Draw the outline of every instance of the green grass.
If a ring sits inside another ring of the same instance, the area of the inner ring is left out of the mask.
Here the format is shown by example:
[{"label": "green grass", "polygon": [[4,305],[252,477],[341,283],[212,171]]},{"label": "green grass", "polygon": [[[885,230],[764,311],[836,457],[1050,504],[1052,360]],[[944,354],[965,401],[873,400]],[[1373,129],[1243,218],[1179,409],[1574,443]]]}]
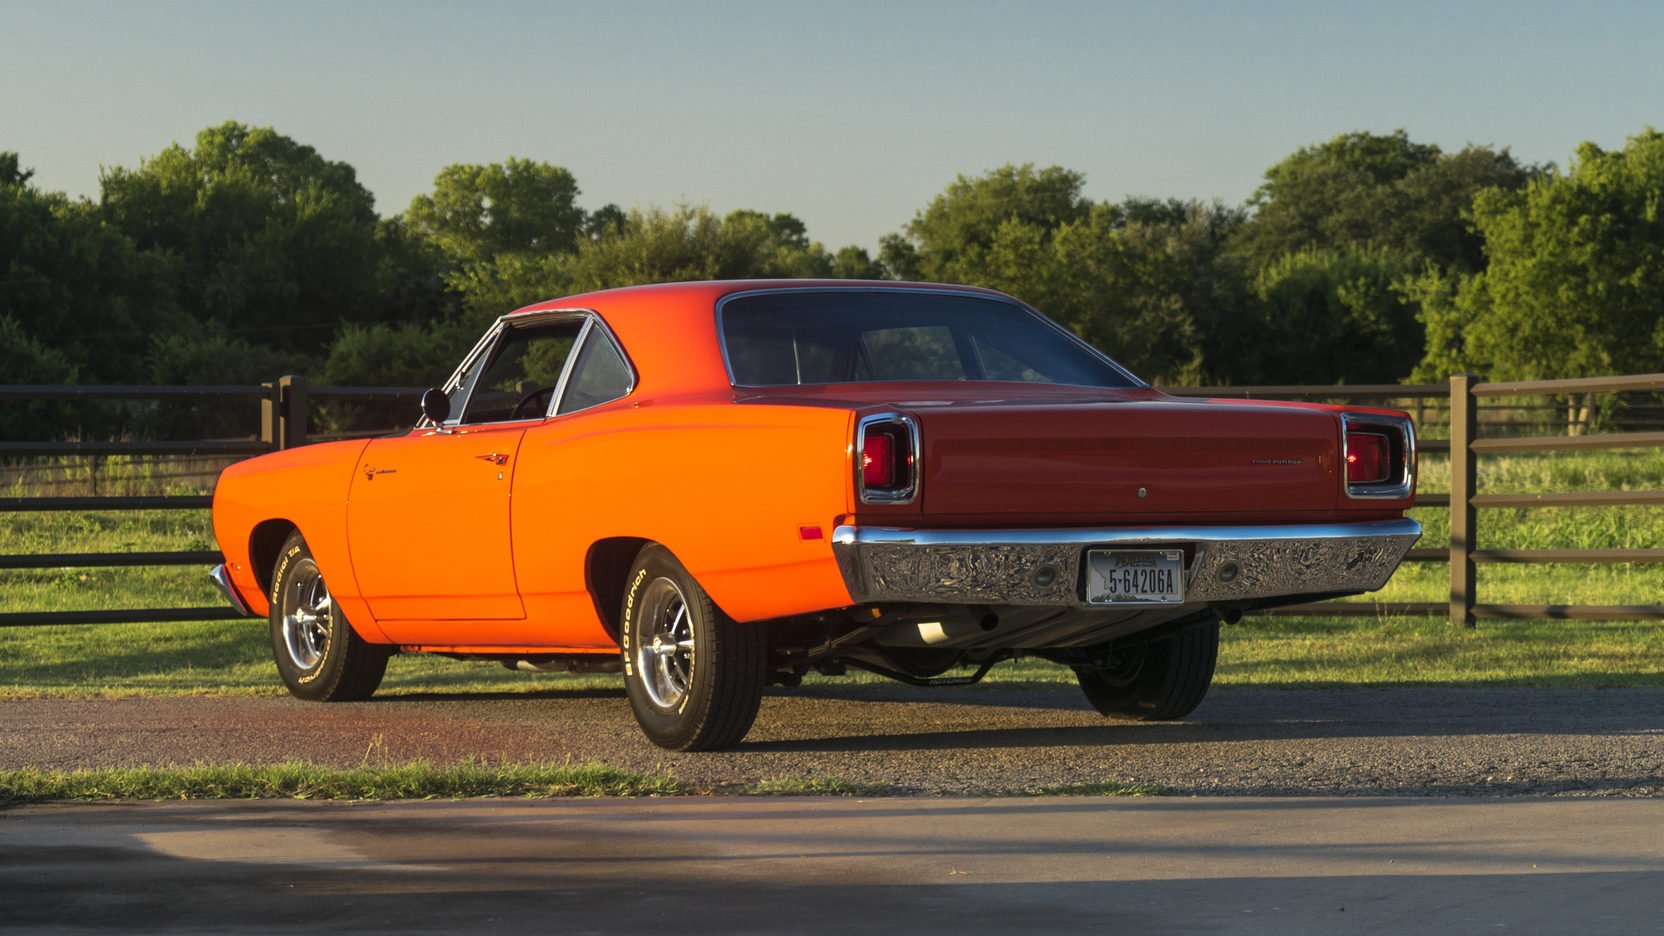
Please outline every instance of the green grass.
[{"label": "green grass", "polygon": [[358,801],[492,797],[526,798],[677,795],[688,791],[669,774],[640,774],[601,764],[509,764],[494,766],[472,763],[440,766],[422,762],[337,769],[299,760],[271,765],[234,764],[75,770],[69,771],[25,768],[0,771],[0,806],[46,801],[250,799],[352,800]]},{"label": "green grass", "polygon": [[1215,685],[1289,689],[1358,686],[1467,686],[1664,687],[1664,623],[1541,621],[1483,622],[1475,629],[1457,628],[1442,618],[1388,616],[1376,619],[1265,616],[1253,616],[1224,631]]},{"label": "green grass", "polygon": [[[1664,686],[1664,624],[1486,621],[1468,631],[1434,618],[1294,618],[1257,615],[1224,632],[1218,684],[1293,688],[1347,685],[1501,685]],[[214,694],[280,694],[262,622],[248,619],[205,623],[16,628],[0,631],[0,697]],[[0,611],[217,605],[222,601],[200,568],[0,570]],[[0,518],[0,553],[209,549],[214,545],[205,510],[93,514],[17,513]],[[1481,548],[1584,548],[1655,547],[1664,542],[1664,506],[1482,510],[1478,536]],[[1479,598],[1484,603],[1559,604],[1654,604],[1664,601],[1664,566],[1479,566]],[[1664,451],[1605,451],[1481,459],[1482,492],[1664,489]],[[535,675],[509,672],[497,665],[414,655],[394,657],[382,693],[567,691],[620,686],[617,676]],[[207,481],[181,482],[145,463],[111,461],[97,480],[64,468],[63,478],[3,481],[4,494],[181,493],[203,490]],[[1443,602],[1447,597],[1449,573],[1443,564],[1406,563],[1383,591],[1358,600]],[[999,666],[988,677],[995,685],[1069,682],[1069,672],[1049,664],[1027,661]],[[1420,546],[1436,547],[1448,541],[1448,514],[1440,508],[1419,508],[1414,513],[1427,529]],[[1447,461],[1429,455],[1422,463],[1422,491],[1446,491]],[[862,673],[846,681],[879,681]]]},{"label": "green grass", "polygon": [[[781,777],[712,790],[694,789],[667,772],[643,774],[596,763],[578,764],[521,763],[490,766],[474,762],[444,766],[423,762],[336,768],[298,760],[269,765],[223,764],[70,770],[17,769],[0,770],[0,808],[42,802],[86,801],[276,799],[351,801],[358,802],[479,798],[661,797],[716,793],[749,796],[894,796],[896,788],[851,783],[834,778]],[[1160,785],[1106,781],[979,793],[986,796],[1157,796],[1171,793]]]}]

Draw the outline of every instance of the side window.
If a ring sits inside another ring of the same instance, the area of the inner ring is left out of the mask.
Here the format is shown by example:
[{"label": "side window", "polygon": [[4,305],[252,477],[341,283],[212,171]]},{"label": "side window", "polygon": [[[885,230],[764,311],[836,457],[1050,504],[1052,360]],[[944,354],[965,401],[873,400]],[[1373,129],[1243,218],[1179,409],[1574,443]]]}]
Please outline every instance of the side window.
[{"label": "side window", "polygon": [[491,354],[484,369],[474,381],[460,422],[470,424],[541,418],[546,415],[566,364],[585,323],[582,319],[507,328]]},{"label": "side window", "polygon": [[575,362],[558,408],[558,414],[570,413],[614,400],[626,395],[631,387],[632,375],[622,356],[604,331],[599,326],[591,328]]}]

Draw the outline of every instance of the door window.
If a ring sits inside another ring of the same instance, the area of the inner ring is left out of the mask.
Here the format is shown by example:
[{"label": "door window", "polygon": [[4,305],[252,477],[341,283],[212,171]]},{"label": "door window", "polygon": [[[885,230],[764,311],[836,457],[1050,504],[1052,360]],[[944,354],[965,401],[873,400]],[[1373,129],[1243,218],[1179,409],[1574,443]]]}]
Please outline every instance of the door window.
[{"label": "door window", "polygon": [[472,387],[461,422],[471,424],[544,418],[547,414],[573,349],[586,324],[582,317],[569,320],[507,327],[488,358],[484,370],[470,382]]}]

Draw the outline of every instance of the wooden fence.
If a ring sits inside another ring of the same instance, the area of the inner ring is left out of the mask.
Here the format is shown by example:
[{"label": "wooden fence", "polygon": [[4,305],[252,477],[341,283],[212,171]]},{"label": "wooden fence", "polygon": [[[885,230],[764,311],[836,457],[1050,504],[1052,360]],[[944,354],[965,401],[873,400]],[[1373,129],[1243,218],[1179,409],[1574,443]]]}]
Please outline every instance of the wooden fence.
[{"label": "wooden fence", "polygon": [[[318,441],[310,432],[309,407],[311,403],[409,402],[413,413],[423,388],[310,387],[302,376],[285,376],[275,383],[245,386],[85,386],[0,385],[0,407],[12,401],[70,400],[185,401],[259,407],[261,429],[258,438],[234,440],[106,441],[0,441],[0,464],[22,458],[81,456],[137,456],[142,455],[241,458]],[[120,552],[81,552],[65,554],[12,554],[0,549],[0,570],[162,566],[210,566],[223,561],[218,551]],[[237,617],[227,604],[203,607],[0,613],[0,627],[221,620]],[[211,505],[212,495],[147,495],[129,496],[0,497],[0,515],[32,511],[207,510]]]},{"label": "wooden fence", "polygon": [[[1450,494],[1420,494],[1417,506],[1450,508],[1450,543],[1412,549],[1406,561],[1449,563],[1449,602],[1323,602],[1276,609],[1276,613],[1337,615],[1448,614],[1453,623],[1472,627],[1477,619],[1552,619],[1631,620],[1664,618],[1664,605],[1583,606],[1486,604],[1478,601],[1475,566],[1496,563],[1664,563],[1664,549],[1476,549],[1475,536],[1482,510],[1493,508],[1664,505],[1664,490],[1560,493],[1481,492],[1477,488],[1477,459],[1486,454],[1664,446],[1664,430],[1592,432],[1587,399],[1601,393],[1664,393],[1664,374],[1521,382],[1480,382],[1466,374],[1453,376],[1448,385],[1290,386],[1171,388],[1179,396],[1338,401],[1403,408],[1417,417],[1420,453],[1450,452]],[[316,441],[309,431],[308,407],[313,403],[409,402],[413,408],[421,393],[419,388],[309,387],[302,377],[291,376],[267,385],[189,387],[0,385],[0,401],[75,400],[190,400],[260,405],[261,431],[258,439],[139,442],[0,441],[0,463],[23,458],[86,455],[150,455],[243,457]],[[30,511],[203,510],[212,504],[209,495],[0,497],[0,514]],[[47,554],[0,554],[0,570],[215,564],[221,560],[216,551]],[[228,607],[0,613],[0,627],[46,625],[218,620],[235,616]],[[1511,416],[1504,428],[1556,426],[1559,433],[1524,435],[1481,432],[1484,399],[1495,413]],[[1553,402],[1583,397],[1583,405]],[[1547,403],[1519,402],[1542,397]]]},{"label": "wooden fence", "polygon": [[[1445,385],[1404,385],[1308,387],[1182,388],[1170,391],[1185,396],[1234,396],[1269,399],[1339,399],[1357,403],[1385,403],[1422,414],[1417,429],[1427,427],[1429,415],[1441,414],[1448,438],[1419,438],[1418,451],[1450,453],[1449,494],[1418,494],[1416,505],[1450,509],[1450,542],[1443,548],[1425,545],[1409,552],[1407,562],[1448,562],[1450,574],[1449,602],[1322,602],[1274,609],[1280,614],[1448,614],[1452,623],[1472,627],[1478,619],[1656,620],[1664,617],[1664,605],[1624,605],[1485,604],[1478,601],[1476,566],[1481,564],[1622,563],[1664,563],[1664,549],[1477,549],[1476,536],[1481,510],[1500,508],[1549,508],[1664,504],[1664,490],[1532,493],[1479,491],[1477,461],[1482,454],[1540,453],[1619,448],[1657,448],[1664,445],[1664,431],[1589,432],[1587,397],[1599,394],[1664,391],[1664,374],[1515,382],[1479,382],[1472,375],[1457,374]],[[1498,435],[1481,432],[1481,400],[1495,401],[1497,409],[1509,412],[1568,414],[1563,418],[1513,420],[1515,426],[1558,424],[1566,430],[1560,434]],[[1517,403],[1520,398],[1579,398],[1584,402],[1544,406]]]}]

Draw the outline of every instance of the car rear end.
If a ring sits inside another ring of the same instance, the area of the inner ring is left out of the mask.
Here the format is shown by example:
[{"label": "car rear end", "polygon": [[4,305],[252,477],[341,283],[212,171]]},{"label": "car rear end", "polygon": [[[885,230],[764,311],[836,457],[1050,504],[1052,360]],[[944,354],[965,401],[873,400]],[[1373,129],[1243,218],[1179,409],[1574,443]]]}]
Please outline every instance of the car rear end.
[{"label": "car rear end", "polygon": [[[834,550],[853,599],[864,604],[924,603],[1042,608],[1076,612],[1067,642],[1092,642],[1205,610],[1230,619],[1248,610],[1382,588],[1421,531],[1403,512],[1413,503],[1416,437],[1408,417],[1388,411],[1181,401],[1145,391],[1133,399],[1096,403],[921,405],[865,414],[856,423],[856,513],[833,533]],[[1052,617],[1032,634],[967,630],[954,645],[1054,646],[1061,629]]]},{"label": "car rear end", "polygon": [[740,400],[850,408],[851,511],[832,533],[832,549],[854,605],[899,625],[878,639],[916,640],[934,647],[1029,649],[1094,645],[1133,632],[1199,616],[1233,618],[1247,610],[1380,589],[1421,533],[1406,516],[1415,488],[1415,435],[1409,417],[1395,411],[1302,404],[1176,399],[1149,387],[1033,310],[986,290],[871,286],[779,289],[736,294],[718,306],[725,353]]}]

